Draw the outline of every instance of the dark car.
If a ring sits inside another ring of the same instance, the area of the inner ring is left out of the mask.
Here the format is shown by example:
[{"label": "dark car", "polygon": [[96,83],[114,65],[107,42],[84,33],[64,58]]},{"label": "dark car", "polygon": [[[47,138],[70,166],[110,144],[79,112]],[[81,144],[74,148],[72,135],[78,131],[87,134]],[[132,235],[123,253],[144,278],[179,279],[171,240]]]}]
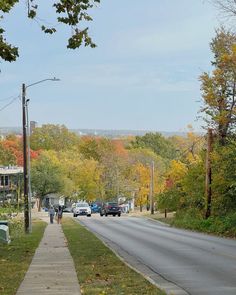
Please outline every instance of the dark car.
[{"label": "dark car", "polygon": [[121,209],[118,204],[119,203],[112,202],[108,202],[103,204],[100,210],[100,216],[106,215],[105,216],[111,215],[116,216],[117,214],[120,218],[121,214]]}]

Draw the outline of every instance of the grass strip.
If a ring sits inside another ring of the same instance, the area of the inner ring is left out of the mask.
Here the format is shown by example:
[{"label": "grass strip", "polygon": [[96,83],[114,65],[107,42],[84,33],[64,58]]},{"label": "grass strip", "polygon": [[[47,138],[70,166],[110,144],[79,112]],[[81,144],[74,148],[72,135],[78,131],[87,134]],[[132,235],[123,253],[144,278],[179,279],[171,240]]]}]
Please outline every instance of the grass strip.
[{"label": "grass strip", "polygon": [[230,214],[226,216],[214,217],[215,216],[205,219],[202,217],[192,215],[188,213],[180,214],[175,217],[172,216],[167,218],[161,218],[157,215],[149,216],[151,218],[168,224],[173,227],[183,229],[199,232],[227,238],[236,238],[236,213]]},{"label": "grass strip", "polygon": [[149,282],[142,276],[127,266],[107,247],[93,234],[74,220],[68,218],[63,220],[63,230],[67,239],[70,252],[73,258],[82,294],[87,295],[148,295],[164,295],[165,293],[159,290]]},{"label": "grass strip", "polygon": [[41,221],[34,221],[32,225],[33,227],[32,234],[25,235],[23,231],[14,232],[14,230],[10,232],[12,241],[9,245],[0,243],[0,295],[14,295],[19,287],[31,262],[33,256],[37,247],[42,238],[46,225],[46,223]]}]

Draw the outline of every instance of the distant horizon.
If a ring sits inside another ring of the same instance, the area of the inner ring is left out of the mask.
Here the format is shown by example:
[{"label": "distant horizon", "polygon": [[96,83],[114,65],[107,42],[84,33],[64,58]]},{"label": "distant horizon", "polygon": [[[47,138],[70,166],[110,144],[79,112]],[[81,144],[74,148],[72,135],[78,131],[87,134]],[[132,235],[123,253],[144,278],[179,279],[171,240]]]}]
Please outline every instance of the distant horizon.
[{"label": "distant horizon", "polygon": [[[110,133],[108,132],[123,133],[121,132],[130,133],[149,133],[147,132],[154,133],[173,134],[185,134],[189,132],[191,130],[186,128],[185,130],[174,130],[170,131],[149,129],[112,129],[92,128],[69,128],[64,124],[60,124],[44,123],[46,124],[39,125],[35,127],[42,127],[42,125],[49,125],[47,124],[64,126],[70,131],[75,131],[80,132],[78,131],[97,132],[103,132]],[[10,130],[17,130],[21,132],[22,127],[20,126],[0,126],[0,132],[5,132],[9,129]],[[193,132],[196,133],[201,133],[205,130],[204,129],[200,130],[194,130],[193,128]]]}]

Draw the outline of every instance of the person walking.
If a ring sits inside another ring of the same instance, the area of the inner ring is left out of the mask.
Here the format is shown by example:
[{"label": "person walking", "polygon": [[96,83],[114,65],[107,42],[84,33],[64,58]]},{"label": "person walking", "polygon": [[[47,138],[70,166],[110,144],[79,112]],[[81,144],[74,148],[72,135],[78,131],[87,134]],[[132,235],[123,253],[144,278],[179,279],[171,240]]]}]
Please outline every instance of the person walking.
[{"label": "person walking", "polygon": [[57,223],[60,224],[61,224],[62,214],[63,216],[63,210],[62,206],[60,206],[58,207],[57,216]]},{"label": "person walking", "polygon": [[55,213],[55,211],[52,205],[49,210],[50,222],[52,224],[53,224]]}]

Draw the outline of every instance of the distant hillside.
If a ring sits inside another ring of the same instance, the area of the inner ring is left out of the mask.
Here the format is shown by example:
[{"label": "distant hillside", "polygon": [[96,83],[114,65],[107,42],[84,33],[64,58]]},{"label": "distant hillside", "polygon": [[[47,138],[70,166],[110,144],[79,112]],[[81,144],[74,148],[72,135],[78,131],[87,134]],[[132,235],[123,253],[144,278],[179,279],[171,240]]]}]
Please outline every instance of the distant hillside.
[{"label": "distant hillside", "polygon": [[[176,135],[182,136],[186,136],[186,132],[167,132],[163,131],[143,130],[118,130],[98,129],[71,129],[69,130],[81,136],[94,136],[112,138],[117,138],[131,136],[142,136],[149,132],[158,132],[162,134],[163,136],[168,137]],[[22,134],[22,128],[18,127],[0,127],[0,136],[2,135],[4,136],[10,134]]]},{"label": "distant hillside", "polygon": [[0,127],[0,135],[16,134],[18,134],[16,135],[22,134],[22,128],[18,127]]},{"label": "distant hillside", "polygon": [[142,136],[149,132],[158,132],[162,134],[163,136],[168,137],[175,135],[184,136],[186,136],[186,133],[182,132],[167,132],[148,130],[114,130],[94,129],[71,129],[71,131],[72,131],[80,136],[87,136],[85,135],[94,136],[98,136],[110,138],[124,137],[131,136]]}]

